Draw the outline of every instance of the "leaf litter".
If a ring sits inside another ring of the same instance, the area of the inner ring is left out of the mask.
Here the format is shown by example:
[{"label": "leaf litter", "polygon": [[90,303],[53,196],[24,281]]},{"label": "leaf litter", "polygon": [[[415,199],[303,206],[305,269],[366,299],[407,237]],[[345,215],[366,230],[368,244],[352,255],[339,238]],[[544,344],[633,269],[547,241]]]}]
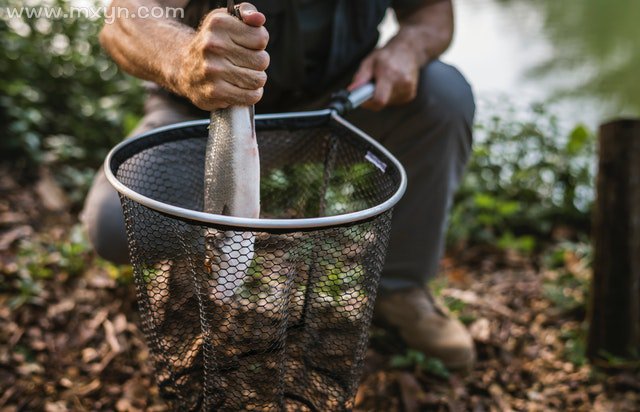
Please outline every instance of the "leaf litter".
[{"label": "leaf litter", "polygon": [[[588,266],[575,254],[564,252],[564,268],[545,268],[540,256],[526,256],[483,248],[472,248],[462,253],[451,253],[444,259],[442,276],[432,285],[439,298],[468,325],[477,347],[478,363],[468,374],[451,373],[438,361],[406,348],[395,332],[374,325],[361,383],[355,401],[355,411],[631,411],[640,410],[640,380],[636,370],[623,370],[615,374],[605,375],[589,365],[584,357],[584,311],[574,309],[584,305],[582,294],[565,287],[556,291],[549,288],[567,273],[581,281],[588,277]],[[124,411],[168,411],[154,382],[154,372],[140,327],[130,269],[113,266],[97,259],[72,231],[77,230],[77,217],[41,201],[42,189],[16,182],[5,169],[0,182],[0,351],[0,411],[43,410],[48,412],[109,410]],[[570,304],[561,304],[565,297]]]}]

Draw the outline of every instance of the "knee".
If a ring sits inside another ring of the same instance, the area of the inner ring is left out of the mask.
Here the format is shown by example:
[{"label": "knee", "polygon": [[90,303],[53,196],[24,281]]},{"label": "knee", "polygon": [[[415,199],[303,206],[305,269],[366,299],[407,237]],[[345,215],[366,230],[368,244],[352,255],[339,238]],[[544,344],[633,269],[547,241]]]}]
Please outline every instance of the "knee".
[{"label": "knee", "polygon": [[472,126],[475,113],[475,101],[472,89],[470,85],[463,75],[454,67],[437,60],[422,69],[418,94],[417,99],[421,100],[423,107],[432,115],[436,114],[441,119],[457,123],[463,123],[470,131]]},{"label": "knee", "polygon": [[129,263],[129,258],[127,246],[124,219],[119,199],[117,193],[109,184],[103,174],[99,173],[86,200],[82,214],[82,222],[96,253],[102,258],[117,264],[124,264]]}]

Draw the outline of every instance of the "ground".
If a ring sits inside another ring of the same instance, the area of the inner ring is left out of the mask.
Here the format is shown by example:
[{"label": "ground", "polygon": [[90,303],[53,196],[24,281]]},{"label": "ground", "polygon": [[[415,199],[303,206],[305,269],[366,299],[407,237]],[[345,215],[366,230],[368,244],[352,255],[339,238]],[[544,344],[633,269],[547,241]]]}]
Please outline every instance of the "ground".
[{"label": "ground", "polygon": [[[640,379],[629,369],[606,375],[588,364],[584,357],[584,284],[590,272],[576,251],[562,250],[559,266],[550,264],[539,255],[522,255],[486,247],[472,247],[450,252],[444,262],[442,275],[433,285],[440,299],[469,326],[478,348],[478,363],[468,375],[450,373],[437,361],[405,348],[395,333],[373,326],[363,377],[355,401],[357,411],[462,411],[555,410],[640,411]],[[126,267],[115,267],[97,259],[89,249],[77,224],[77,212],[68,212],[69,204],[45,171],[40,173],[36,183],[14,180],[6,167],[0,174],[0,411],[44,410],[49,411],[83,410],[154,411],[168,410],[153,382],[153,371],[140,328],[130,270]]]}]

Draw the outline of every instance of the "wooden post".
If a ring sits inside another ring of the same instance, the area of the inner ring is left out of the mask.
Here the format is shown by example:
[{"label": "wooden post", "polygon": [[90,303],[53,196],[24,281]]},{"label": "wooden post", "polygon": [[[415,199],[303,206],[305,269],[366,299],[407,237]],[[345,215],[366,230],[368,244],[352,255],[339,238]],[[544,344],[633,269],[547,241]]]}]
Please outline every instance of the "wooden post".
[{"label": "wooden post", "polygon": [[617,120],[601,126],[599,140],[599,168],[597,180],[597,195],[593,218],[593,239],[594,251],[593,276],[589,314],[588,357],[593,360],[614,356],[620,358],[637,358],[640,354],[640,120]]}]

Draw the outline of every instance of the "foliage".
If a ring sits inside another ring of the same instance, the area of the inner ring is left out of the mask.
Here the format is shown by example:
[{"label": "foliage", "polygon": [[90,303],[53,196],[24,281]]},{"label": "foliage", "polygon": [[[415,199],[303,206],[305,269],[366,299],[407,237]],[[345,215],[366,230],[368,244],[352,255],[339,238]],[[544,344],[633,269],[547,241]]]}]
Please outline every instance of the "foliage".
[{"label": "foliage", "polygon": [[588,363],[588,359],[586,355],[587,349],[587,332],[586,325],[582,324],[578,329],[563,329],[560,334],[560,338],[564,341],[564,356],[568,361],[577,366],[582,366]]},{"label": "foliage", "polygon": [[576,366],[584,366],[587,362],[586,352],[587,338],[587,327],[585,319],[588,294],[591,276],[592,252],[590,245],[586,243],[562,242],[551,247],[543,256],[542,263],[546,269],[542,289],[542,295],[551,303],[553,308],[565,317],[570,316],[576,318],[577,324],[573,327],[567,327],[562,330],[559,336],[564,343],[564,358]]},{"label": "foliage", "polygon": [[390,366],[396,368],[413,368],[418,369],[430,374],[444,379],[448,379],[450,375],[449,371],[440,359],[428,357],[420,351],[408,349],[405,354],[392,357],[390,362]]},{"label": "foliage", "polygon": [[261,196],[265,199],[269,199],[269,210],[262,211],[270,216],[281,218],[285,216],[298,218],[307,217],[330,216],[345,213],[349,213],[371,207],[370,203],[366,197],[367,189],[375,183],[375,178],[379,172],[372,164],[364,162],[334,168],[330,174],[325,174],[325,164],[318,162],[307,162],[285,166],[271,171],[261,182]]},{"label": "foliage", "polygon": [[[134,122],[141,107],[141,86],[138,82],[120,73],[113,62],[102,52],[98,43],[98,34],[102,23],[74,13],[71,17],[61,19],[0,17],[0,120],[6,131],[0,142],[0,156],[5,160],[18,161],[26,166],[39,162],[73,165],[75,170],[63,170],[62,174],[70,186],[86,181],[86,173],[102,161],[108,149],[122,138]],[[60,7],[68,13],[70,5],[66,0],[52,0],[44,4],[53,7]],[[25,3],[20,0],[6,0],[2,7],[24,7]]]},{"label": "foliage", "polygon": [[587,232],[589,225],[589,215],[593,197],[593,183],[595,168],[595,137],[585,126],[579,125],[566,135],[556,119],[544,106],[537,105],[522,113],[512,109],[493,111],[489,118],[480,119],[476,128],[476,139],[472,157],[452,211],[449,241],[453,243],[468,241],[494,243],[504,248],[514,248],[528,253],[537,247],[536,238],[549,238],[554,228],[567,226],[579,232]]},{"label": "foliage", "polygon": [[591,267],[592,255],[590,245],[583,243],[577,243],[563,242],[551,248],[544,258],[544,265],[547,269],[543,290],[544,296],[552,302],[555,307],[564,312],[585,312],[591,276]]},{"label": "foliage", "polygon": [[636,40],[640,34],[640,26],[637,19],[640,14],[640,3],[635,0],[619,0],[615,2],[600,0],[586,0],[570,3],[554,0],[542,0],[535,2],[525,2],[531,7],[535,8],[541,12],[544,32],[550,40],[551,53],[546,61],[531,71],[533,75],[545,78],[562,75],[568,80],[559,85],[559,95],[597,97],[600,105],[614,104],[619,109],[628,109],[635,115],[640,114],[640,84],[637,80],[637,68],[640,63],[640,54]]}]

